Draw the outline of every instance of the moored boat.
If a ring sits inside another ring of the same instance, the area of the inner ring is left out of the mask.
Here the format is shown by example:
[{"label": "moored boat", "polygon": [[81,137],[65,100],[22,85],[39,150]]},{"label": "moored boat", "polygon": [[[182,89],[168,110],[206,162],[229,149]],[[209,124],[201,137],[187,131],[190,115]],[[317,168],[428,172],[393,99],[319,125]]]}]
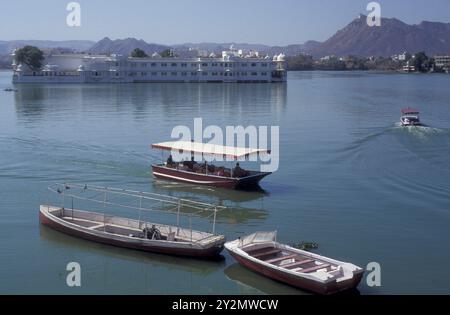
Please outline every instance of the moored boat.
[{"label": "moored boat", "polygon": [[361,280],[363,275],[364,269],[349,263],[340,261],[295,248],[276,242],[276,232],[258,232],[248,236],[226,243],[225,247],[230,254],[241,264],[254,271],[270,278],[304,290],[319,294],[331,294],[356,288]]},{"label": "moored boat", "polygon": [[[59,184],[49,187],[50,191],[58,194],[63,201],[62,205],[40,205],[39,217],[42,224],[64,233],[77,237],[101,243],[127,248],[151,252],[183,256],[204,257],[212,257],[218,255],[223,249],[225,241],[225,236],[215,234],[215,225],[216,213],[223,207],[161,195],[127,190],[72,184]],[[138,211],[139,215],[138,219],[127,218],[98,212],[79,210],[74,207],[74,201],[78,200],[84,203],[87,201],[108,206],[126,209],[134,209]],[[181,227],[179,223],[182,216],[187,215],[192,219],[193,213],[197,213],[208,210],[213,218],[213,227],[211,233]],[[171,214],[176,217],[177,225],[171,225],[149,222],[142,219],[146,212],[154,212]],[[112,198],[116,200],[121,197],[134,200],[139,206],[132,206],[133,202],[128,204],[108,201]],[[163,208],[156,208],[145,206],[149,203],[158,204]],[[71,200],[71,205],[68,209],[63,204],[66,200]],[[182,213],[189,210],[189,214]]]},{"label": "moored boat", "polygon": [[400,122],[402,126],[421,126],[422,124],[420,120],[420,114],[419,110],[414,109],[410,108],[405,108],[401,110],[402,115],[400,119]]},{"label": "moored boat", "polygon": [[270,153],[271,150],[233,147],[224,146],[185,141],[175,141],[152,144],[152,148],[168,151],[178,151],[189,154],[192,158],[191,160],[177,162],[170,159],[165,163],[152,165],[153,174],[156,178],[160,179],[183,182],[193,184],[236,189],[245,189],[258,188],[261,180],[272,173],[264,172],[241,169],[238,162],[234,168],[228,168],[221,166],[217,166],[206,162],[200,163],[196,162],[193,158],[195,154],[226,157],[236,160],[247,158],[252,155]]}]

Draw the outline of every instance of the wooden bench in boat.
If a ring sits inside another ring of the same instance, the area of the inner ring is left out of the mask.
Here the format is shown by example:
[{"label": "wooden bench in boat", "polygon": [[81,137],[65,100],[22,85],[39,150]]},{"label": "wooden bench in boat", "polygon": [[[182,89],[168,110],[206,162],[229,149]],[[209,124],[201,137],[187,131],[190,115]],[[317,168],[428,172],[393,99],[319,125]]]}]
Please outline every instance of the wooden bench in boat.
[{"label": "wooden bench in boat", "polygon": [[250,256],[253,256],[255,258],[259,258],[271,255],[277,254],[281,252],[281,250],[279,249],[272,249],[272,250],[265,252],[254,254]]},{"label": "wooden bench in boat", "polygon": [[275,249],[275,247],[271,246],[266,246],[268,247],[264,247],[255,249],[243,249],[247,254],[251,255],[256,254],[269,250]]},{"label": "wooden bench in boat", "polygon": [[302,265],[313,262],[315,261],[312,259],[305,259],[305,260],[293,262],[288,264],[282,265],[279,267],[287,268],[291,268],[293,269],[294,267],[297,268],[301,266]]},{"label": "wooden bench in boat", "polygon": [[322,264],[324,265],[320,265],[313,267],[305,269],[299,270],[299,272],[304,273],[310,273],[321,269],[330,267],[332,265],[328,264]]},{"label": "wooden bench in boat", "polygon": [[272,259],[265,261],[265,262],[273,264],[273,263],[280,262],[284,260],[290,259],[294,258],[298,256],[298,254],[291,254],[293,255],[288,255]]}]

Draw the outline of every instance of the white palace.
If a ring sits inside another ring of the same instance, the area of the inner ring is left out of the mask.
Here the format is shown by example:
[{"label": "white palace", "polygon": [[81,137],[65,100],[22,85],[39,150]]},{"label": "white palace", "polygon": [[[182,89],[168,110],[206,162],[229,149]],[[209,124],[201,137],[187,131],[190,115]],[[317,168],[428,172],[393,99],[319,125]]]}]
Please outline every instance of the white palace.
[{"label": "white palace", "polygon": [[[286,81],[286,67],[285,56],[282,54],[271,57],[260,57],[257,52],[251,52],[245,55],[242,50],[237,50],[230,47],[230,51],[223,51],[221,58],[212,54],[207,57],[190,58],[162,57],[156,53],[146,58],[136,58],[119,55],[61,54],[48,55],[41,70],[33,71],[27,65],[13,63],[13,83],[129,83],[152,82],[223,82],[238,83],[251,82],[266,83]],[[13,60],[15,60],[15,52],[13,52]]]}]

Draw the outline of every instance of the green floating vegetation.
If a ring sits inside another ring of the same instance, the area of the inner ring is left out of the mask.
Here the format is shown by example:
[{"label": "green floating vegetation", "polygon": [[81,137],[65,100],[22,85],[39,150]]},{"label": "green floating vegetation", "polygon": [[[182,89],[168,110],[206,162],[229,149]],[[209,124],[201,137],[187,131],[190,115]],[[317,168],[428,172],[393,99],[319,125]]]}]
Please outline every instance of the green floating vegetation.
[{"label": "green floating vegetation", "polygon": [[319,245],[317,243],[313,242],[299,242],[301,243],[293,244],[292,247],[302,250],[307,250],[318,249]]}]

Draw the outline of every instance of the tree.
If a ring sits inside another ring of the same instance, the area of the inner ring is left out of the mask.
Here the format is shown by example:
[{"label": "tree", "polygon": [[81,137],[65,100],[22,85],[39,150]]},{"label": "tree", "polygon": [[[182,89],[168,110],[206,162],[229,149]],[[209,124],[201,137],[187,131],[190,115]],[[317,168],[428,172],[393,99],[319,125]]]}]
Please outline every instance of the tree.
[{"label": "tree", "polygon": [[144,58],[148,57],[148,56],[145,51],[139,48],[136,48],[132,51],[131,56],[131,57],[136,58]]},{"label": "tree", "polygon": [[174,57],[173,50],[171,49],[166,49],[160,53],[161,57],[165,58],[170,57]]},{"label": "tree", "polygon": [[428,56],[424,53],[426,52],[418,52],[420,53],[416,53],[410,61],[410,65],[414,66],[416,70],[417,71],[424,72],[429,71],[430,64]]},{"label": "tree", "polygon": [[39,70],[42,66],[42,62],[45,58],[43,52],[38,48],[34,46],[31,46],[27,45],[22,48],[17,50],[15,54],[15,57],[16,63],[20,64],[21,63],[27,65],[30,69],[35,70]]}]

